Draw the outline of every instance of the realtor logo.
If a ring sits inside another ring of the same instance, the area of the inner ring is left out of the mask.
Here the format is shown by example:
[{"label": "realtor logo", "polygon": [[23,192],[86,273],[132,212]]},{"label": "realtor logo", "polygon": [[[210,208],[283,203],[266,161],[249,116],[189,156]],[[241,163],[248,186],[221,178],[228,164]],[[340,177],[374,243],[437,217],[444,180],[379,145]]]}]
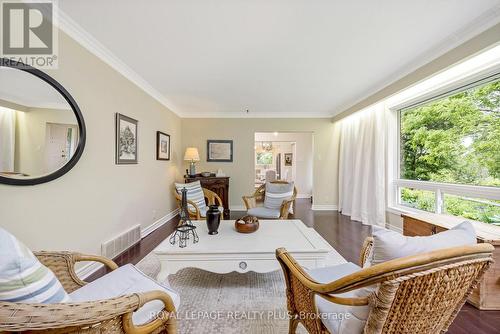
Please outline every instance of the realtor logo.
[{"label": "realtor logo", "polygon": [[57,65],[57,57],[55,53],[57,44],[57,30],[54,25],[55,19],[56,18],[54,1],[36,1],[31,2],[9,1],[2,1],[1,4],[2,31],[1,35],[2,39],[1,45],[2,57],[7,58],[13,61],[19,61],[31,66],[41,68],[55,68]]}]

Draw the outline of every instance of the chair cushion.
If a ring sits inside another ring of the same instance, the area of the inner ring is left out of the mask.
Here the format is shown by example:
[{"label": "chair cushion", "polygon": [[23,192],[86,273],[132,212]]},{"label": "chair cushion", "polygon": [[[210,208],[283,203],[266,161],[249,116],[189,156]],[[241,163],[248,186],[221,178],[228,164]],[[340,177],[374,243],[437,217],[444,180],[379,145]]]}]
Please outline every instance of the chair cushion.
[{"label": "chair cushion", "polygon": [[271,209],[264,207],[254,207],[256,208],[252,208],[247,211],[247,214],[260,218],[277,219],[280,217],[280,209]]},{"label": "chair cushion", "polygon": [[[81,302],[107,299],[130,294],[158,290],[163,291],[170,295],[177,310],[178,308],[180,299],[177,293],[173,291],[167,283],[161,284],[147,276],[131,264],[127,264],[84,286],[76,290],[70,294],[72,301]],[[145,324],[154,318],[154,316],[164,308],[164,303],[158,300],[154,300],[143,305],[138,311],[134,312],[132,319],[135,325]]]},{"label": "chair cushion", "polygon": [[[330,333],[349,334],[357,334],[362,333],[369,313],[369,306],[349,306],[337,304],[328,301],[321,297],[316,295],[315,301],[321,320]],[[349,262],[342,264],[328,267],[306,270],[309,275],[318,282],[323,284],[328,283],[355,272],[362,269],[355,264]],[[373,286],[335,295],[339,297],[363,297],[367,296],[375,290]]]},{"label": "chair cushion", "polygon": [[67,302],[70,300],[68,295],[59,281],[52,271],[41,263],[31,251],[15,237],[0,227],[0,300],[10,302],[39,303],[54,303]]},{"label": "chair cushion", "polygon": [[[194,202],[200,210],[206,207],[205,199],[202,187],[200,181],[196,181],[189,183],[175,183],[175,187],[178,194],[182,196],[182,189],[185,188],[187,189],[187,199]],[[192,204],[188,204],[188,208],[191,210],[195,210]]]},{"label": "chair cushion", "polygon": [[370,257],[370,264],[373,265],[388,261],[393,259],[425,253],[439,249],[470,245],[477,243],[475,230],[471,223],[466,221],[449,230],[429,236],[422,236],[410,237],[404,236],[397,232],[382,228],[373,230],[373,236],[374,242]]},{"label": "chair cushion", "polygon": [[[209,207],[207,206],[203,207],[205,208],[200,209],[200,213],[201,217],[206,217],[206,213],[209,209]],[[221,206],[218,207],[218,208],[221,213],[222,215],[224,211],[224,208]]]},{"label": "chair cushion", "polygon": [[291,199],[293,195],[294,187],[294,183],[292,182],[284,184],[278,183],[273,183],[267,182],[265,186],[265,192],[264,207],[271,209],[280,209],[281,205],[282,205],[283,201]]}]

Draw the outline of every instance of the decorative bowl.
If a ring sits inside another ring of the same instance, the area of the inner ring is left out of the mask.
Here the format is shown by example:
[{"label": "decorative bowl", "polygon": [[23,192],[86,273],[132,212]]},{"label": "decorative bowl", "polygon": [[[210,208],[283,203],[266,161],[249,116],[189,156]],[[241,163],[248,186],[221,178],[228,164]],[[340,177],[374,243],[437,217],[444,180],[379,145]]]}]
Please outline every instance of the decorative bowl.
[{"label": "decorative bowl", "polygon": [[200,174],[204,177],[207,177],[212,176],[212,173],[210,172],[203,172]]},{"label": "decorative bowl", "polygon": [[235,221],[235,228],[237,232],[242,233],[252,233],[258,230],[259,226],[259,223],[258,218],[250,215],[246,215]]}]

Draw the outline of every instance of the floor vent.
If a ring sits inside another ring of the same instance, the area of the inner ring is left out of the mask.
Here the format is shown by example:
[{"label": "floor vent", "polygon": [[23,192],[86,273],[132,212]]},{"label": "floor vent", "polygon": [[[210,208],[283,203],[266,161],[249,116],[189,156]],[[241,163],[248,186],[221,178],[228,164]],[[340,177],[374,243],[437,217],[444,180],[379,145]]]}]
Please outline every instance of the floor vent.
[{"label": "floor vent", "polygon": [[140,225],[136,225],[118,236],[108,241],[104,242],[101,246],[101,254],[106,257],[112,259],[127,249],[135,244],[140,241]]}]

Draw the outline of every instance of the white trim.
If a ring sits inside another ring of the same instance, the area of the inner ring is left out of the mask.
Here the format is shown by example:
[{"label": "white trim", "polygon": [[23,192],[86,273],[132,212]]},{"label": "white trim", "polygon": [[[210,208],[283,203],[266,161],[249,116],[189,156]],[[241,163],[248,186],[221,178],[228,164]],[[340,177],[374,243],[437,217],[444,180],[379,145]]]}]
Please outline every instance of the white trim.
[{"label": "white trim", "polygon": [[312,194],[297,194],[296,198],[299,199],[310,199],[312,196]]},{"label": "white trim", "polygon": [[[141,230],[141,239],[142,239],[166,223],[177,216],[179,212],[178,208],[168,213],[163,217],[158,220],[152,224],[142,229]],[[76,270],[76,275],[82,279],[85,279],[103,267],[103,264],[96,262],[92,262],[87,264]]]},{"label": "white trim", "polygon": [[[353,107],[387,87],[436,59],[490,28],[499,23],[500,23],[500,5],[497,5],[478,17],[468,25],[449,36],[440,42],[433,48],[421,54],[408,64],[383,80],[378,84],[373,85],[372,88],[368,89],[357,98],[352,99],[350,103],[346,103],[334,112],[334,116],[343,112]],[[371,105],[378,103],[379,102],[375,102]]]},{"label": "white trim", "polygon": [[187,112],[183,113],[182,118],[227,118],[231,119],[248,118],[314,118],[327,118],[329,119],[333,116],[332,113],[325,113],[311,112],[297,113],[275,112],[265,112],[267,113],[252,112],[246,113],[246,111],[241,111],[240,113],[230,112]]},{"label": "white trim", "polygon": [[477,86],[479,86],[488,82],[497,80],[500,73],[500,64],[496,64],[480,71],[479,72],[464,76],[458,79],[453,79],[450,82],[440,85],[418,95],[402,101],[394,105],[389,105],[389,110],[399,112],[399,110],[411,107],[415,107],[421,104],[431,103],[434,100],[444,98],[444,97],[456,94],[461,91]]},{"label": "white trim", "polygon": [[470,197],[474,197],[497,200],[500,200],[500,188],[498,187],[479,186],[462,184],[455,184],[426,181],[419,181],[400,179],[393,180],[393,185],[397,187],[406,187],[432,191],[436,192],[439,191],[448,194],[458,195]]},{"label": "white trim", "polygon": [[337,205],[321,204],[313,204],[311,208],[314,211],[336,211],[338,210],[338,206]]},{"label": "white trim", "polygon": [[137,73],[126,64],[78,24],[67,14],[58,8],[59,18],[58,27],[64,32],[81,45],[100,59],[106,63],[149,95],[155,99],[171,111],[180,117],[183,117],[179,110],[162,94]]},{"label": "white trim", "polygon": [[77,275],[80,279],[84,280],[91,275],[100,269],[104,266],[103,264],[96,262],[91,262],[76,270]]},{"label": "white trim", "polygon": [[401,234],[403,234],[403,229],[400,228],[400,227],[393,225],[389,223],[386,223],[386,228],[393,231],[397,232]]},{"label": "white trim", "polygon": [[230,205],[230,210],[233,211],[247,211],[246,207],[243,205]]},{"label": "white trim", "polygon": [[163,225],[178,215],[180,210],[177,207],[176,209],[168,213],[164,216],[152,224],[142,229],[141,230],[141,239],[142,239]]}]

